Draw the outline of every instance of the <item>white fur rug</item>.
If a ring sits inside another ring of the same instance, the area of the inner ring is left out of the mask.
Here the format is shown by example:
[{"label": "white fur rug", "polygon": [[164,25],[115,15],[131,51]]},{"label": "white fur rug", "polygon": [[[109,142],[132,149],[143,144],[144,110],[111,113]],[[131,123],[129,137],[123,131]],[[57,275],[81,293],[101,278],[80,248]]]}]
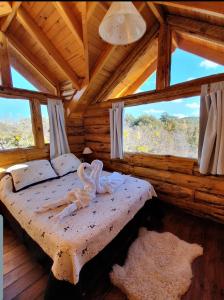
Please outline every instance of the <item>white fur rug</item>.
[{"label": "white fur rug", "polygon": [[173,300],[180,299],[183,294],[187,291],[191,283],[192,276],[191,264],[195,258],[203,254],[203,248],[196,244],[190,244],[180,239],[174,235],[168,232],[163,233],[159,233],[152,231],[148,231],[144,228],[141,228],[139,232],[139,236],[134,242],[129,249],[128,256],[123,267],[116,265],[113,266],[113,270],[110,274],[110,276],[112,283],[123,291],[130,300]]}]

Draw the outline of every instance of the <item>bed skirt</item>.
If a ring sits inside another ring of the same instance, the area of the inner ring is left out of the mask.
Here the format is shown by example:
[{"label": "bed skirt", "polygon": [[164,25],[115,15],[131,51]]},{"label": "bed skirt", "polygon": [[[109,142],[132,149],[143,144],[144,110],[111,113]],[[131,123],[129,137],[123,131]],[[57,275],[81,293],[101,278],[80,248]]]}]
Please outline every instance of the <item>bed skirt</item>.
[{"label": "bed skirt", "polygon": [[158,229],[162,226],[162,221],[163,213],[160,203],[156,198],[154,198],[146,202],[144,206],[135,216],[121,231],[105,248],[92,259],[84,265],[80,273],[80,278],[78,283],[74,285],[66,281],[56,279],[51,271],[51,268],[53,261],[31,237],[25,231],[11,214],[2,202],[0,200],[0,207],[4,220],[4,225],[8,224],[13,230],[35,258],[49,273],[48,282],[45,294],[45,300],[70,299],[74,300],[83,299],[89,299],[88,295],[91,295],[93,291],[97,288],[99,281],[105,280],[104,285],[109,285],[109,279],[108,274],[110,271],[113,264],[117,263],[122,265],[124,263],[128,248],[137,236],[139,227],[144,226],[151,230]]}]

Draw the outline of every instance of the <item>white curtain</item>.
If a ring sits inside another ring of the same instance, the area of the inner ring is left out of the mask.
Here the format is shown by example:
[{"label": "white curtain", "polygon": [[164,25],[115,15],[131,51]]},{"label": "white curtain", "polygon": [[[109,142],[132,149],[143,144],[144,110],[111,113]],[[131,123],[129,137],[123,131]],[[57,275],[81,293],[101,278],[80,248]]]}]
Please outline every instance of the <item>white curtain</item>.
[{"label": "white curtain", "polygon": [[219,82],[208,85],[203,85],[201,89],[200,119],[199,149],[199,171],[203,174],[224,175],[224,82]]},{"label": "white curtain", "polygon": [[122,159],[123,157],[123,112],[124,102],[118,102],[120,103],[116,103],[112,104],[112,109],[110,109],[110,129],[111,147],[111,158],[118,158]]},{"label": "white curtain", "polygon": [[54,100],[48,99],[48,109],[50,128],[50,157],[51,159],[66,153],[70,153],[70,150],[67,138],[65,127],[64,110],[63,105],[61,100]]}]

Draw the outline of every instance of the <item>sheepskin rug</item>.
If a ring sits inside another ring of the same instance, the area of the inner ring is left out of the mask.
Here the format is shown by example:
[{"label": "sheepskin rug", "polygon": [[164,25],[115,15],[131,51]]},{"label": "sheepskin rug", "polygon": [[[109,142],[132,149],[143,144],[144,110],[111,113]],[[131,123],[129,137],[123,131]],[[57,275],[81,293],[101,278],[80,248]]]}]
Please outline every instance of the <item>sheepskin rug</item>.
[{"label": "sheepskin rug", "polygon": [[190,244],[180,239],[174,235],[168,232],[163,233],[159,233],[152,231],[148,231],[144,228],[141,228],[138,237],[134,242],[129,249],[128,255],[126,260],[124,266],[114,265],[110,276],[112,283],[123,291],[130,300],[173,300],[180,299],[183,294],[187,291],[191,283],[192,276],[191,264],[195,258],[203,254],[203,248],[196,244]]}]

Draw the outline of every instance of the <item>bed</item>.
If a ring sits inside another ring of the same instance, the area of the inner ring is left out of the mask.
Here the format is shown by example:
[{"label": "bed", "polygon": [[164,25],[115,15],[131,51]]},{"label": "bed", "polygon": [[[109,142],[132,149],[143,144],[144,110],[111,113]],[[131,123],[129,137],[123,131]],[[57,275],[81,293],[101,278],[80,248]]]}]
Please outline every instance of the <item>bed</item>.
[{"label": "bed", "polygon": [[[52,271],[56,279],[63,280],[76,284],[79,280],[79,274],[84,264],[90,260],[95,256],[108,244],[112,241],[115,237],[144,205],[146,201],[157,195],[149,182],[139,179],[130,176],[122,186],[120,186],[114,194],[98,194],[88,207],[77,211],[60,222],[56,221],[54,216],[64,208],[62,207],[43,213],[36,212],[42,205],[56,201],[64,195],[74,187],[82,187],[76,171],[60,178],[41,183],[18,192],[14,193],[11,186],[12,180],[9,174],[2,179],[0,189],[0,198],[6,208],[28,234],[43,250],[53,260]],[[105,177],[111,173],[103,171]],[[4,178],[4,185],[2,182]]]}]

